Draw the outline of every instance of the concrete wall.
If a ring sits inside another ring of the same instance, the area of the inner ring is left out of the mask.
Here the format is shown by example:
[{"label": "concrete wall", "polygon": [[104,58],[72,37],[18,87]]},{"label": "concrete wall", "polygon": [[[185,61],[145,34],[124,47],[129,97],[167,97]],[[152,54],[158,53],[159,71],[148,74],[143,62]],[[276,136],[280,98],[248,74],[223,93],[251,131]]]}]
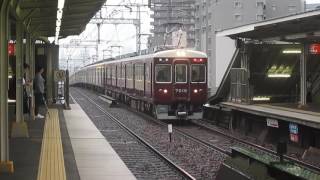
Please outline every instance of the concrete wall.
[{"label": "concrete wall", "polygon": [[231,59],[233,56],[236,49],[235,45],[235,41],[231,39],[228,37],[216,37],[216,53],[216,69],[215,67],[216,73],[216,84],[215,82],[216,87],[220,87],[219,86],[227,68],[230,63]]}]

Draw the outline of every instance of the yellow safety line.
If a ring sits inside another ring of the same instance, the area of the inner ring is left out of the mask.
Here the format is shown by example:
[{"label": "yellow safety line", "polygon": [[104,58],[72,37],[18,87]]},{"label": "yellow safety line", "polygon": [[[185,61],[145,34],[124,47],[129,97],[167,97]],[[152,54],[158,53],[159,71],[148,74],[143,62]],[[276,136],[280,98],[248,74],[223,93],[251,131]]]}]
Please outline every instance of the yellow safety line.
[{"label": "yellow safety line", "polygon": [[59,122],[58,111],[57,109],[49,109],[50,117],[46,119],[44,130],[42,143],[41,152],[39,163],[38,175],[37,180],[66,180],[66,176],[65,169],[63,151],[61,137]]}]

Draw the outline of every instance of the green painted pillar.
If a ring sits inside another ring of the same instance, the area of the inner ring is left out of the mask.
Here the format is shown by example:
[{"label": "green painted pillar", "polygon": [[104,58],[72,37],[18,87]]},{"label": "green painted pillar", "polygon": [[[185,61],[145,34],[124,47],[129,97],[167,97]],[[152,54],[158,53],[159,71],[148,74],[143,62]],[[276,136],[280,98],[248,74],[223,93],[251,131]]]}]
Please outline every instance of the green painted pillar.
[{"label": "green painted pillar", "polygon": [[[29,63],[30,67],[30,78],[33,82],[33,80],[35,76],[35,41],[33,37],[31,37],[30,40],[31,41],[30,44],[30,65]],[[33,84],[32,82],[31,89],[31,96],[32,94],[31,103],[30,111],[31,113],[31,118],[34,119],[35,119],[35,115],[34,111],[35,105],[35,101],[33,88]]]},{"label": "green painted pillar", "polygon": [[302,52],[300,56],[300,106],[304,106],[306,105],[307,89],[306,81],[307,79],[307,63],[308,47],[305,43],[302,48]]},{"label": "green painted pillar", "polygon": [[10,172],[13,173],[13,162],[9,160],[9,154],[8,131],[8,76],[8,36],[9,6],[10,0],[2,0],[1,3],[0,26],[0,83],[0,138],[0,171]]},{"label": "green painted pillar", "polygon": [[24,56],[23,49],[23,36],[24,32],[23,29],[23,25],[21,21],[17,21],[16,24],[16,123],[15,121],[12,125],[11,137],[28,137],[28,130],[26,122],[24,122],[23,109],[23,54]]},{"label": "green painted pillar", "polygon": [[[27,81],[31,82],[32,81],[31,74],[31,35],[28,33],[26,33],[26,63],[30,66],[29,71],[26,72],[26,81]],[[31,85],[30,85],[26,87],[27,91],[27,94],[32,96],[32,92],[33,88],[32,88],[32,83],[31,84]],[[29,115],[31,116],[27,117],[31,120],[32,110],[31,112],[31,107],[29,105],[29,110],[30,110]],[[30,105],[32,103],[28,104]]]}]

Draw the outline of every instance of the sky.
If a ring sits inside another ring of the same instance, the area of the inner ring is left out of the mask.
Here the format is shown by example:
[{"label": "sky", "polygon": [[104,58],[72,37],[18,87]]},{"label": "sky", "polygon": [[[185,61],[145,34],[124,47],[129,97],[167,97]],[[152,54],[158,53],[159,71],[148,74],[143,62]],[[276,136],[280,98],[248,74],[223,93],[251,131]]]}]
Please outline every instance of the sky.
[{"label": "sky", "polygon": [[[96,51],[94,47],[95,43],[93,41],[97,39],[97,26],[94,24],[87,24],[85,31],[81,35],[77,36],[71,36],[67,38],[63,39],[59,41],[60,49],[60,68],[64,69],[68,68],[72,71],[87,64],[93,63],[96,59]],[[134,25],[117,25],[103,24],[101,30],[101,36],[102,42],[99,45],[99,60],[106,58],[114,57],[120,54],[135,52],[136,48],[136,40],[135,35],[136,33]],[[142,26],[141,34],[150,34],[150,23],[151,21],[150,16],[151,12],[146,8],[142,8],[141,17],[142,21],[141,28]],[[109,5],[134,3],[147,4],[148,0],[108,0],[107,3]],[[90,45],[90,48],[65,48],[64,45],[70,44],[73,39],[81,40],[87,42],[82,42],[82,44]],[[127,12],[121,12],[115,13],[114,18],[126,17],[127,18],[135,18],[136,14],[133,12],[129,13],[129,9],[123,8],[122,9]],[[102,12],[103,16],[108,16],[112,12],[116,12],[114,7],[111,7],[106,10]],[[142,36],[142,49],[146,49],[147,40],[147,36]],[[320,3],[320,0],[306,0],[307,4]],[[102,40],[106,40],[110,42],[107,42]]]},{"label": "sky", "polygon": [[[93,24],[88,24],[84,32],[78,36],[71,36],[67,38],[59,40],[60,50],[60,68],[64,69],[68,68],[72,71],[77,68],[96,61],[96,51],[95,47],[96,43],[94,41],[97,39],[98,35],[97,25]],[[119,25],[103,24],[100,31],[101,37],[101,44],[99,44],[99,60],[106,58],[114,57],[120,54],[130,53],[136,51],[136,29],[134,25],[130,24],[126,25],[120,24]],[[145,49],[147,44],[147,34],[150,34],[150,20],[150,12],[146,6],[141,9],[141,34],[146,34],[141,37],[142,47],[141,49]],[[108,16],[112,13],[114,18],[137,18],[136,7],[134,7],[130,13],[130,9],[122,7],[123,12],[117,11],[116,7],[107,7],[107,9],[103,10],[101,14],[105,17]],[[106,5],[128,4],[132,3],[147,4],[148,0],[108,0]],[[75,48],[67,47],[65,46],[73,43],[76,38],[77,42],[82,41],[81,45],[91,45],[87,48]],[[103,49],[105,51],[103,54]]]},{"label": "sky", "polygon": [[320,3],[320,0],[306,0],[307,4],[318,3]]}]

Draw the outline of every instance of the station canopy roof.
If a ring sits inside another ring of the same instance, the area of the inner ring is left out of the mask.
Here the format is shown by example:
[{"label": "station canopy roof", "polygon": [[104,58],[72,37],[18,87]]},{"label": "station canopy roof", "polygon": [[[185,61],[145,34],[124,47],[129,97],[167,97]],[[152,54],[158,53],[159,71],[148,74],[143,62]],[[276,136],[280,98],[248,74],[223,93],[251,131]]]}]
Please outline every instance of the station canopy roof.
[{"label": "station canopy roof", "polygon": [[312,11],[283,17],[255,23],[224,30],[217,32],[217,36],[227,36],[233,38],[245,38],[249,39],[266,41],[271,40],[290,42],[320,42],[320,10],[315,10],[317,11]]},{"label": "station canopy roof", "polygon": [[[35,36],[53,37],[55,36],[57,15],[57,10],[58,0],[20,0],[16,8],[16,12],[20,19],[22,19],[29,32],[34,33]],[[77,35],[81,33],[90,20],[107,0],[65,0],[62,19],[60,32],[60,36],[65,37],[71,35]]]}]

